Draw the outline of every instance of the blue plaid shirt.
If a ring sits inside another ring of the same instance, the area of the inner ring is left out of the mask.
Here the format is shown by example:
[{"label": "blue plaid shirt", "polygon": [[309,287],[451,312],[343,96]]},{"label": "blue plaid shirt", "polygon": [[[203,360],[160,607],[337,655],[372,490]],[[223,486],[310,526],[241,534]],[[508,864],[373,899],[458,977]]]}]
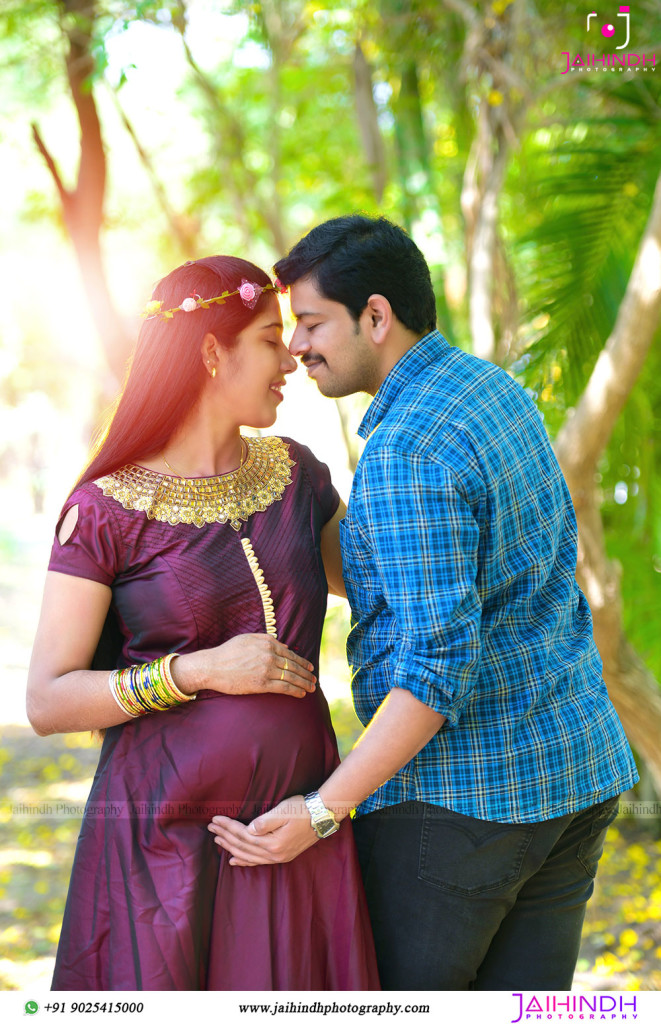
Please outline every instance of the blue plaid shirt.
[{"label": "blue plaid shirt", "polygon": [[410,349],[389,373],[365,415],[359,432],[367,441],[355,475],[347,514],[341,525],[343,563],[353,622],[347,644],[356,711],[366,725],[393,686],[402,687],[448,720],[418,755],[360,806],[359,814],[408,800],[431,802],[480,819],[513,822],[539,821],[577,811],[628,789],[638,779],[633,758],[604,684],[588,604],[575,579],[577,552],[576,525],[571,500],[536,407],[521,387],[502,370],[450,346],[435,330]]}]

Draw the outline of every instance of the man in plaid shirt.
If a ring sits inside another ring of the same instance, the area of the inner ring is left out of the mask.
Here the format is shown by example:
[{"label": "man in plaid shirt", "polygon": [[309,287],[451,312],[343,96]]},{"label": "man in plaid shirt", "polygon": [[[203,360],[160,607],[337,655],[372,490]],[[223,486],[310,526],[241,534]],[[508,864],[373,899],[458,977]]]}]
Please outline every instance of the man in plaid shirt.
[{"label": "man in plaid shirt", "polygon": [[333,831],[332,823],[357,808],[354,824],[384,990],[570,989],[578,953],[582,924],[608,825],[617,814],[617,797],[638,780],[633,758],[602,679],[589,608],[576,582],[576,524],[571,500],[535,405],[505,371],[454,348],[437,331],[434,295],[425,259],[405,232],[385,219],[349,215],[313,228],[275,268],[282,282],[289,285],[297,325],[290,348],[302,361],[324,395],[337,397],[363,390],[374,397],[358,431],[365,441],[345,518],[340,525],[344,576],[353,618],[347,648],[356,710],[367,729],[352,752],[306,805],[296,796],[246,827],[218,818],[218,836],[239,865],[287,861]]}]

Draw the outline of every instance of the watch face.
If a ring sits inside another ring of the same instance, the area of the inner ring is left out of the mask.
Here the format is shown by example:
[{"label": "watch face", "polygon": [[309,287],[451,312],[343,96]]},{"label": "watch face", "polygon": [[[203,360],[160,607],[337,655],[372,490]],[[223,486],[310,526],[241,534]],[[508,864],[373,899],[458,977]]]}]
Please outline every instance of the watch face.
[{"label": "watch face", "polygon": [[315,832],[319,838],[325,838],[338,830],[339,826],[335,819],[333,814],[326,808],[321,798],[317,792],[313,792],[305,796],[305,802],[311,817],[311,825]]},{"label": "watch face", "polygon": [[326,818],[315,823],[315,829],[320,838],[324,838],[332,834],[340,828],[331,818]]}]

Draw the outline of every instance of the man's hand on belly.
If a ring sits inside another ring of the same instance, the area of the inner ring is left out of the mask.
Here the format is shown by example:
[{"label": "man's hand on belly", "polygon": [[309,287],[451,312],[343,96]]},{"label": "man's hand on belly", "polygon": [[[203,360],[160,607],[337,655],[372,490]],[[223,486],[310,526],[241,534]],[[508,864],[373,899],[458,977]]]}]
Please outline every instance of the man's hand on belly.
[{"label": "man's hand on belly", "polygon": [[[390,692],[352,751],[319,788],[319,795],[340,822],[361,802],[411,760],[444,724],[446,718],[420,701],[408,690],[397,688]],[[294,796],[280,803],[277,807],[255,819],[247,826],[224,816],[214,817],[208,828],[217,835],[215,841],[230,853],[232,866],[249,866],[287,862],[292,860],[317,840],[303,796]]]},{"label": "man's hand on belly", "polygon": [[289,862],[319,840],[312,827],[310,815],[302,795],[288,798],[271,810],[255,819],[247,826],[233,819],[223,816],[215,816],[207,827],[215,836],[214,841],[231,855],[229,862],[231,866],[253,866]]}]

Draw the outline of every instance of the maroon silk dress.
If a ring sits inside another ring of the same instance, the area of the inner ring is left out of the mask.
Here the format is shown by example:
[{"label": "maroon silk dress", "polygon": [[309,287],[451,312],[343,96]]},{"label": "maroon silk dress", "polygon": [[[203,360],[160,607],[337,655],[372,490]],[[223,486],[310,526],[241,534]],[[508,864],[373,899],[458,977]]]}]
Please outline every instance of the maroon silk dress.
[{"label": "maroon silk dress", "polygon": [[[78,842],[52,985],[54,990],[371,990],[379,989],[371,936],[350,822],[286,865],[233,868],[206,828],[214,813],[225,813],[246,822],[286,797],[316,789],[339,762],[326,699],[319,687],[300,700],[280,694],[229,695],[203,690],[196,700],[107,729]],[[236,530],[229,524],[161,523],[105,494],[92,482],[73,492],[62,512],[78,504],[78,522],[70,539],[61,546],[56,538],[49,569],[108,584],[123,641],[118,666],[149,661],[173,650],[182,653],[214,647],[239,634],[265,631],[264,606],[240,540],[249,538],[272,597],[280,640],[317,666],[327,592],[319,546],[320,530],[339,504],[327,470],[305,447],[287,439],[292,475],[279,500],[254,513]]]}]

